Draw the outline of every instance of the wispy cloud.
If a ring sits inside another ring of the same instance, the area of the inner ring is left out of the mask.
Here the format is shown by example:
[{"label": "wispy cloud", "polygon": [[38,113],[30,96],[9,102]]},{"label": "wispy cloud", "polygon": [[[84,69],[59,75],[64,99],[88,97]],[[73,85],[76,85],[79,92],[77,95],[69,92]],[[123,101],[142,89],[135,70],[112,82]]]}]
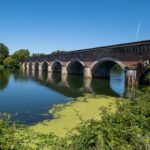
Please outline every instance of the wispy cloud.
[{"label": "wispy cloud", "polygon": [[141,21],[139,21],[137,28],[136,36],[136,40],[138,40],[139,35],[141,26]]}]

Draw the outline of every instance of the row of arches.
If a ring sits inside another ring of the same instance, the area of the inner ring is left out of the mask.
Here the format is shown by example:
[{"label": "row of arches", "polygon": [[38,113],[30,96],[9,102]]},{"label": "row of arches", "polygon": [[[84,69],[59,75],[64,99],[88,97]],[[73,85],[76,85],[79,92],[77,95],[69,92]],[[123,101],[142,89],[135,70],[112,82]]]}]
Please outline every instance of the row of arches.
[{"label": "row of arches", "polygon": [[[89,65],[92,76],[92,77],[109,78],[111,69],[115,66],[117,65],[120,70],[125,70],[125,65],[121,62],[115,59],[106,58],[108,59],[103,59],[93,62],[90,66]],[[67,74],[70,74],[84,76],[85,68],[86,68],[85,63],[79,60],[73,60],[65,64]],[[39,68],[43,71],[49,71],[49,66],[48,62],[38,63],[40,62],[28,62],[30,63],[25,63],[25,68],[39,70]],[[61,73],[62,71],[63,63],[61,61],[57,60],[53,62],[52,61],[51,67],[51,71],[54,72]]]}]

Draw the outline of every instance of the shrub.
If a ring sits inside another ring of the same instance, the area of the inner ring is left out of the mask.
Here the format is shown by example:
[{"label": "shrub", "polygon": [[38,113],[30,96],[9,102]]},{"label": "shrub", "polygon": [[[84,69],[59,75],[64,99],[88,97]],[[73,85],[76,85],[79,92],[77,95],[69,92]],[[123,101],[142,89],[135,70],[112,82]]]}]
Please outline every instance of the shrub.
[{"label": "shrub", "polygon": [[4,67],[9,68],[13,66],[14,64],[14,59],[12,57],[8,57],[3,61]]},{"label": "shrub", "polygon": [[150,96],[149,91],[145,92],[144,90],[144,94],[140,92],[137,97],[133,100],[131,101],[129,100],[117,105],[117,110],[115,114],[109,114],[106,108],[103,111],[103,116],[101,121],[95,121],[93,120],[83,123],[82,126],[77,128],[78,134],[69,136],[64,139],[62,139],[57,147],[54,147],[54,149],[65,149],[70,150],[68,149],[75,150],[97,150],[101,149],[108,150],[146,150],[150,148],[150,108]]}]

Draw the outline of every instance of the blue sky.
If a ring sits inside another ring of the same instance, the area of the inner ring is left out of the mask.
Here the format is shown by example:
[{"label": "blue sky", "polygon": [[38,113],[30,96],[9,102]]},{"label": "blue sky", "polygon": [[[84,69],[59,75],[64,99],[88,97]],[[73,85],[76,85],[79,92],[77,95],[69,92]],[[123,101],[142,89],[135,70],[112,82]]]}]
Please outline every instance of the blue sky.
[{"label": "blue sky", "polygon": [[141,22],[139,33],[137,40],[146,40],[150,39],[150,0],[0,0],[0,43],[3,43],[9,47],[11,54],[16,50],[23,48],[28,49],[33,53],[49,53],[55,50],[72,50],[95,47],[106,45],[136,41],[136,35],[139,22]]}]

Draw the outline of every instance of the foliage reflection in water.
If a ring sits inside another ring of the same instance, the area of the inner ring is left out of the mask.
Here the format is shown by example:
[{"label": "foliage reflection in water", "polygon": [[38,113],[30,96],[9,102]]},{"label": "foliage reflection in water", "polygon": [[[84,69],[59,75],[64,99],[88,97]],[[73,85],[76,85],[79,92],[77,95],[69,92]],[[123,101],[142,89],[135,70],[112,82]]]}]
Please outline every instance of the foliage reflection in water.
[{"label": "foliage reflection in water", "polygon": [[52,115],[48,113],[53,106],[54,105],[68,102],[69,98],[73,98],[81,96],[85,93],[100,94],[114,96],[123,96],[125,89],[125,77],[124,72],[111,72],[110,80],[100,79],[84,79],[78,76],[62,76],[62,78],[60,74],[53,74],[45,72],[35,71],[31,70],[13,71],[6,70],[0,72],[0,112],[6,112],[12,114],[12,120],[17,120],[23,123],[27,124],[31,124],[39,122],[46,119],[52,119]]}]

